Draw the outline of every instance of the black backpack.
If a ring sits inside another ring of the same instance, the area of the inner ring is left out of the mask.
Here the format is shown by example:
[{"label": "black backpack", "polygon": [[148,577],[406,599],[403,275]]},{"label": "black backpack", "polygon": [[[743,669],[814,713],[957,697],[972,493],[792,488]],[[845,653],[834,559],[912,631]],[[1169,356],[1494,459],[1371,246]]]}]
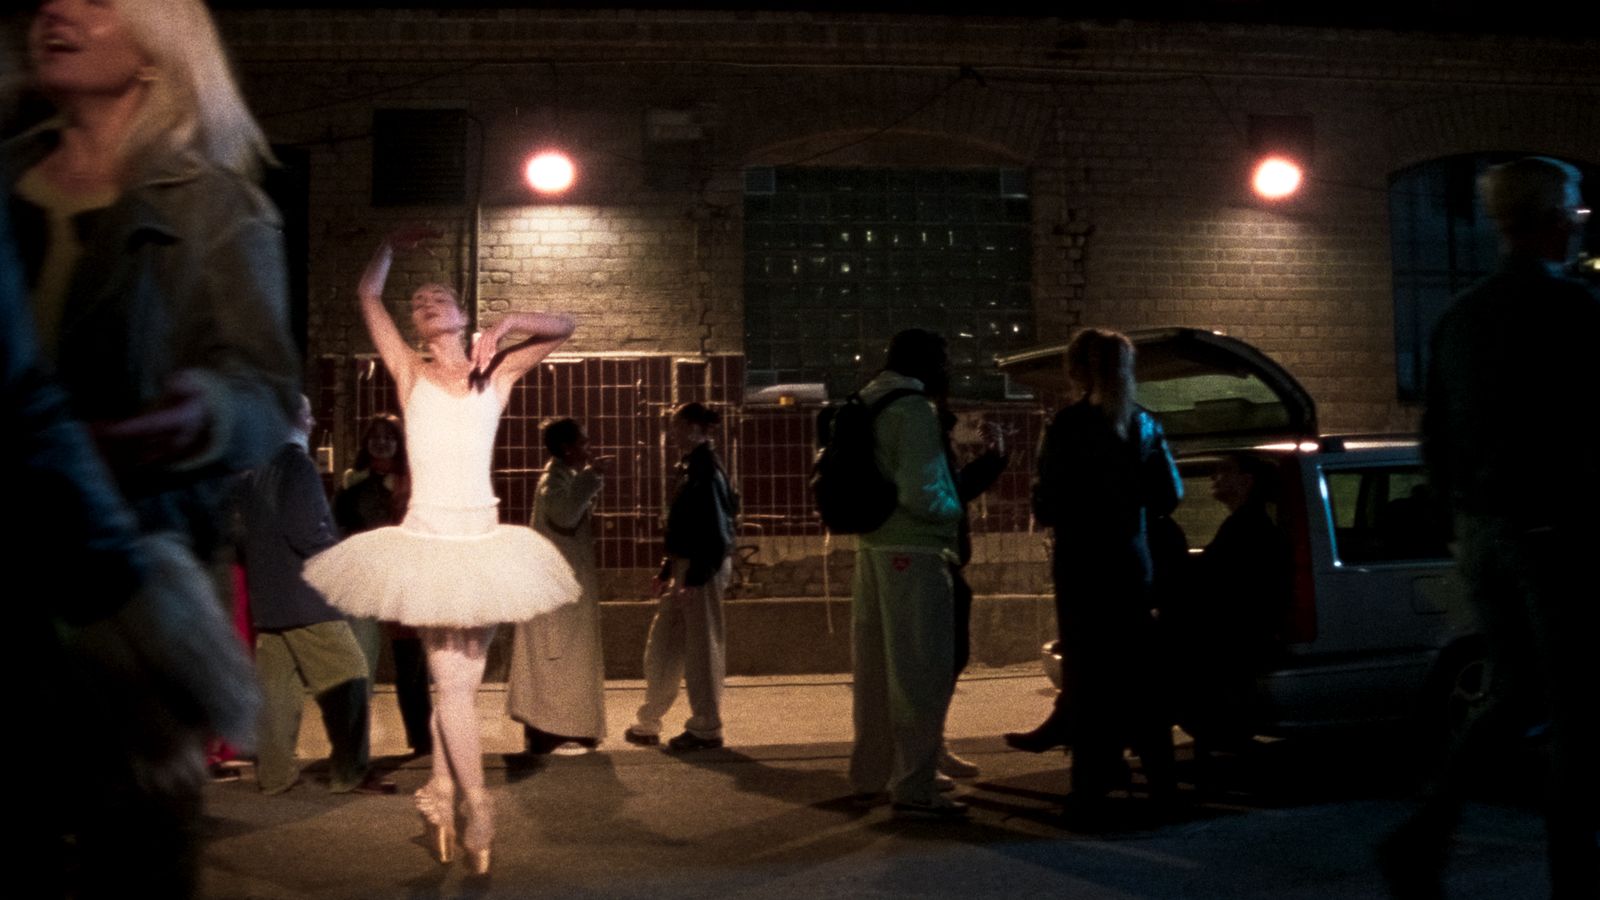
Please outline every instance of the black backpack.
[{"label": "black backpack", "polygon": [[827,529],[836,534],[857,534],[875,531],[886,522],[897,505],[897,485],[878,469],[875,453],[874,423],[879,412],[898,399],[923,392],[909,388],[901,388],[890,391],[870,405],[864,402],[859,393],[852,394],[842,403],[829,405],[818,414],[817,433],[820,446],[815,455],[810,483],[818,511]]}]

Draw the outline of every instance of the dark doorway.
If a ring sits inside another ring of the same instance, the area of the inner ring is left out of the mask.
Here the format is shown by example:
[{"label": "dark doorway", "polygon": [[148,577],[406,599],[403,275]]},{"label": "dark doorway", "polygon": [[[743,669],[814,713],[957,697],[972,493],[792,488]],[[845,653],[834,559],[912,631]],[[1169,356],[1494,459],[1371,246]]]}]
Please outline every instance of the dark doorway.
[{"label": "dark doorway", "polygon": [[263,180],[263,188],[277,207],[282,217],[287,269],[288,299],[291,331],[302,360],[306,357],[308,342],[308,291],[310,156],[308,149],[298,147],[274,146],[273,151],[280,165],[268,169]]}]

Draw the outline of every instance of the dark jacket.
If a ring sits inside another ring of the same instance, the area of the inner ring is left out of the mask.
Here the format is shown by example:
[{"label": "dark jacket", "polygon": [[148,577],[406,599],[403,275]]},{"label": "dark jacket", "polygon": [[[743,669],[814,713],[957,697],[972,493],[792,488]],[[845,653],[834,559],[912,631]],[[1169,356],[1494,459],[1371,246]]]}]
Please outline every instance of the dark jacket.
[{"label": "dark jacket", "polygon": [[386,476],[370,470],[361,470],[347,473],[344,486],[336,493],[333,503],[335,522],[344,537],[376,528],[398,524],[404,517],[403,498],[397,498],[397,492],[388,485]]},{"label": "dark jacket", "polygon": [[[286,273],[279,219],[267,198],[251,184],[190,157],[151,168],[110,207],[83,213],[76,219],[84,256],[66,296],[55,360],[76,417],[90,422],[120,420],[149,411],[161,399],[169,379],[181,369],[198,373],[211,423],[206,446],[187,460],[117,473],[122,491],[134,505],[145,530],[182,530],[203,545],[215,538],[228,475],[257,465],[277,447],[298,401],[299,363],[288,332]],[[44,255],[44,211],[13,196],[10,205],[25,274],[32,285]],[[54,131],[31,132],[0,147],[0,178],[7,189],[55,145]]]},{"label": "dark jacket", "polygon": [[319,473],[305,450],[295,443],[283,444],[269,462],[246,476],[241,498],[241,516],[245,536],[242,548],[252,619],[258,629],[283,629],[307,626],[341,617],[302,577],[303,561],[337,542],[336,532]]},{"label": "dark jacket", "polygon": [[1423,431],[1424,454],[1433,490],[1457,512],[1504,517],[1525,527],[1593,522],[1600,499],[1600,433],[1592,410],[1597,379],[1593,355],[1600,324],[1600,296],[1587,284],[1558,274],[1542,260],[1509,256],[1499,271],[1462,294],[1444,314],[1434,332]]},{"label": "dark jacket", "polygon": [[1135,565],[1146,585],[1150,584],[1151,564],[1145,517],[1169,515],[1182,497],[1182,485],[1159,423],[1143,408],[1135,411],[1128,439],[1120,438],[1101,409],[1085,401],[1061,409],[1047,427],[1041,441],[1032,496],[1033,513],[1039,524],[1054,528],[1054,553],[1059,585],[1062,564],[1081,560],[1090,564]]},{"label": "dark jacket", "polygon": [[13,478],[10,507],[26,515],[26,523],[7,539],[6,569],[13,573],[31,572],[45,579],[45,587],[29,595],[47,603],[21,602],[34,622],[50,617],[78,625],[113,613],[134,593],[144,568],[135,545],[138,535],[135,518],[123,502],[86,429],[72,417],[66,395],[48,375],[39,358],[31,316],[14,258],[4,209],[0,207],[0,413],[4,420],[5,471]]},{"label": "dark jacket", "polygon": [[1242,657],[1234,662],[1251,662],[1273,643],[1285,619],[1293,578],[1291,547],[1285,534],[1270,517],[1263,503],[1248,503],[1229,515],[1196,561],[1194,590],[1199,606],[1193,610],[1195,633],[1214,649],[1227,648]]},{"label": "dark jacket", "polygon": [[691,587],[704,585],[713,577],[733,550],[735,540],[734,518],[737,513],[737,502],[712,446],[707,441],[684,456],[678,466],[680,479],[669,509],[665,532],[666,549],[669,554],[689,561],[683,583]]}]

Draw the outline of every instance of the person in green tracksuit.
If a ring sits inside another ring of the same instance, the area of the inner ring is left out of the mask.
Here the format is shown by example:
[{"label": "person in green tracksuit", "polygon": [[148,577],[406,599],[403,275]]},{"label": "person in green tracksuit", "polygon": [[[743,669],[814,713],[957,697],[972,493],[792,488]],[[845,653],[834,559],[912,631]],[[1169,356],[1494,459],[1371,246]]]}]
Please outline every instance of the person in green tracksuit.
[{"label": "person in green tracksuit", "polygon": [[922,329],[907,329],[892,338],[884,369],[859,392],[868,405],[896,389],[909,388],[923,392],[904,396],[884,407],[873,422],[878,468],[897,485],[897,506],[883,526],[859,537],[853,588],[853,716],[855,740],[850,767],[851,782],[861,798],[880,796],[887,788],[896,814],[956,818],[966,814],[966,805],[939,794],[934,779],[953,672],[953,588],[949,564],[956,560],[961,505],[945,453],[942,430],[932,397],[941,395],[949,378],[944,338]]}]

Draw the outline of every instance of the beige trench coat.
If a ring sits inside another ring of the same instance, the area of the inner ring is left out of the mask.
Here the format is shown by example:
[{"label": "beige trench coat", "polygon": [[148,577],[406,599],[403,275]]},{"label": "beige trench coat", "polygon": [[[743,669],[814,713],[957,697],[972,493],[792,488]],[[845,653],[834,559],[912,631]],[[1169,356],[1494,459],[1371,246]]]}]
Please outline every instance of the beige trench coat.
[{"label": "beige trench coat", "polygon": [[603,738],[605,731],[604,704],[604,672],[600,629],[599,590],[592,526],[592,505],[601,487],[601,475],[591,469],[578,470],[558,460],[549,461],[538,485],[530,525],[557,545],[571,565],[583,590],[577,602],[514,626],[508,684],[507,712],[513,719],[549,733],[576,738]]}]

